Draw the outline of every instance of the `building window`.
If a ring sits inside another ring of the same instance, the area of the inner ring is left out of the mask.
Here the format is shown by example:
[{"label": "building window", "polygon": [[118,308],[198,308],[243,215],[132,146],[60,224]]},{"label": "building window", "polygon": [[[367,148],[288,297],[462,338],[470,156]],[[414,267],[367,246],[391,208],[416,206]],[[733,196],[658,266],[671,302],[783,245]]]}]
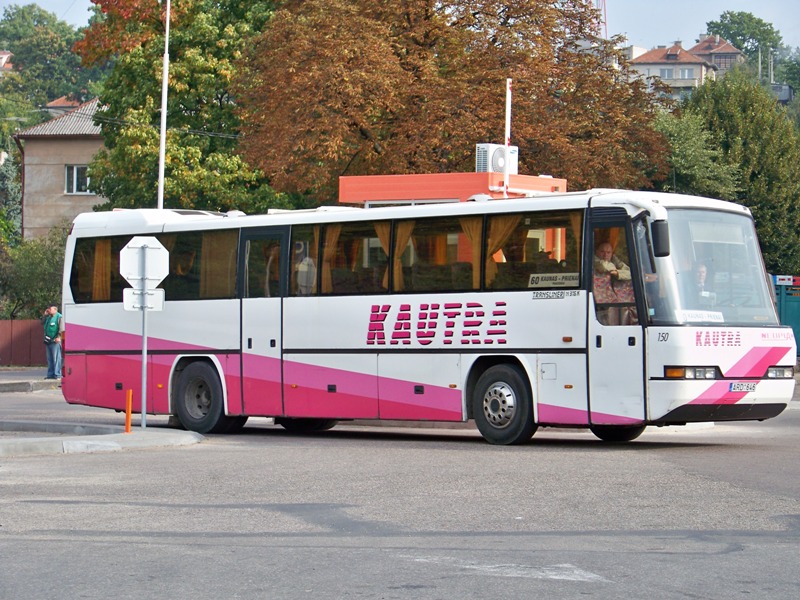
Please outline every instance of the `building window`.
[{"label": "building window", "polygon": [[731,68],[734,62],[733,56],[717,56],[714,61],[719,67],[721,71],[725,71]]},{"label": "building window", "polygon": [[694,79],[694,68],[684,68],[680,69],[680,78],[683,79]]},{"label": "building window", "polygon": [[88,167],[85,165],[66,165],[66,177],[65,194],[87,194],[92,192],[89,190],[90,182],[87,172]]},{"label": "building window", "polygon": [[662,79],[673,79],[673,76],[674,72],[672,68],[661,68],[659,73],[659,77]]}]

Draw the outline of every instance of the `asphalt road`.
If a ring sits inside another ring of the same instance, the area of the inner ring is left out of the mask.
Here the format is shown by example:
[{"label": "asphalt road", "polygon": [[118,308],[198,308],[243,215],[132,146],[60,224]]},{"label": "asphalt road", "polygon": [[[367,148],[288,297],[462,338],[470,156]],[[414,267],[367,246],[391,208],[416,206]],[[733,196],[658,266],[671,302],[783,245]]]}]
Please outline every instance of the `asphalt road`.
[{"label": "asphalt road", "polygon": [[[212,436],[193,446],[0,459],[0,598],[209,598],[396,598],[400,599],[507,598],[753,598],[800,598],[800,410],[794,407],[772,421],[687,429],[649,431],[629,445],[606,445],[584,431],[539,431],[528,445],[510,448],[489,446],[475,432],[342,427],[314,436],[293,435],[256,421],[239,436]],[[2,418],[46,419],[101,424],[120,424],[122,417],[113,412],[63,404],[56,391],[0,395]],[[164,419],[148,417],[148,428],[160,425]]]}]

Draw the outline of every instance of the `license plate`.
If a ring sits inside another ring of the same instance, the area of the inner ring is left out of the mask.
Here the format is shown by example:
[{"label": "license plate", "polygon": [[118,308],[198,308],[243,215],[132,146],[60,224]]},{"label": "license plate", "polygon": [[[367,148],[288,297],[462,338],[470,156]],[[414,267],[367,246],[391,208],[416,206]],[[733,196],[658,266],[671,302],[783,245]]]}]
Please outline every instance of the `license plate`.
[{"label": "license plate", "polygon": [[756,382],[732,382],[730,385],[730,392],[756,392]]}]

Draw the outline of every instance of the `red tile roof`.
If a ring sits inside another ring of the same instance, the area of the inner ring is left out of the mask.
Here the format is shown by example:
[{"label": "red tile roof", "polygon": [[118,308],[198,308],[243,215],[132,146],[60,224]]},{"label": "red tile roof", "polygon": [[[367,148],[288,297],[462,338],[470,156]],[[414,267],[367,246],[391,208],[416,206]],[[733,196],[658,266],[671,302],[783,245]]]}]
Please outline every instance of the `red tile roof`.
[{"label": "red tile roof", "polygon": [[707,61],[682,48],[679,42],[668,48],[666,47],[655,48],[632,60],[631,62],[637,64],[675,63],[684,64],[707,64]]},{"label": "red tile roof", "polygon": [[709,35],[702,39],[688,51],[697,54],[743,54],[740,50],[735,47],[729,42],[722,37]]},{"label": "red tile roof", "polygon": [[77,108],[82,103],[76,100],[69,99],[66,95],[61,97],[46,104],[46,108]]}]

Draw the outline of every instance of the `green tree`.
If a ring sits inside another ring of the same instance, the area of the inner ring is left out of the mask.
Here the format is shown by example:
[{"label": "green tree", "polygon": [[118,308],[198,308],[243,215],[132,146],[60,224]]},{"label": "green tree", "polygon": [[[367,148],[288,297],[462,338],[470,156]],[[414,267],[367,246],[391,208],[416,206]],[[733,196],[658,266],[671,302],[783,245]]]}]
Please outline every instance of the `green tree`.
[{"label": "green tree", "polygon": [[45,119],[45,115],[26,99],[21,91],[21,73],[9,73],[0,78],[0,239],[4,239],[7,243],[15,244],[20,232],[21,193],[20,178],[20,161],[19,150],[14,141],[13,136],[21,128],[32,126]]},{"label": "green tree", "polygon": [[726,163],[739,167],[741,175],[737,200],[750,208],[757,224],[762,250],[768,270],[778,273],[800,273],[800,245],[798,238],[800,227],[800,137],[783,108],[778,105],[768,90],[735,69],[720,81],[707,83],[695,91],[685,102],[684,110],[698,115],[719,145]]},{"label": "green tree", "polygon": [[0,314],[3,318],[14,319],[34,319],[41,316],[42,307],[59,302],[61,295],[63,266],[65,245],[68,228],[64,225],[52,228],[47,236],[24,241],[12,249],[0,243],[0,288],[3,292],[0,302]]},{"label": "green tree", "polygon": [[37,104],[44,104],[61,96],[68,95],[84,100],[89,100],[90,89],[103,77],[103,68],[85,68],[81,66],[79,57],[71,50],[80,35],[71,25],[58,19],[55,14],[45,11],[35,4],[24,6],[12,5],[4,9],[0,25],[0,44],[14,54],[13,62],[16,70],[22,74],[22,89],[27,99]]},{"label": "green tree", "polygon": [[657,187],[664,191],[697,195],[730,200],[736,199],[739,175],[738,165],[725,162],[721,150],[700,116],[693,112],[671,113],[666,111],[659,114],[654,123],[655,129],[664,135],[669,142],[670,148],[669,164],[670,168],[669,176]]},{"label": "green tree", "polygon": [[389,3],[376,0],[310,0],[283,2],[241,63],[236,89],[243,119],[243,150],[248,161],[264,170],[280,190],[313,194],[325,202],[334,200],[339,175],[382,173],[417,173],[473,170],[475,143],[504,140],[505,78],[514,78],[512,142],[520,146],[520,173],[551,173],[568,178],[571,186],[648,186],[648,175],[660,171],[666,148],[663,138],[648,126],[657,107],[641,81],[630,82],[627,66],[610,43],[595,37],[599,17],[588,2],[576,0],[555,3],[544,0],[442,2],[429,0]]},{"label": "green tree", "polygon": [[771,49],[777,50],[783,47],[783,41],[780,32],[771,24],[757,17],[750,12],[736,11],[724,11],[719,20],[706,22],[708,34],[719,35],[728,41],[745,54],[749,60],[756,61],[760,47],[763,55]]},{"label": "green tree", "polygon": [[767,77],[769,67],[770,51],[774,53],[773,58],[778,62],[785,51],[781,34],[773,25],[755,16],[751,12],[735,11],[724,11],[719,20],[706,22],[708,34],[719,35],[728,41],[735,47],[743,52],[748,59],[748,63],[757,69],[759,64],[759,50],[761,55],[762,79]]},{"label": "green tree", "polygon": [[0,244],[14,244],[20,234],[21,220],[21,187],[19,179],[19,171],[16,161],[16,153],[10,153],[0,150]]},{"label": "green tree", "polygon": [[13,135],[20,129],[33,126],[47,119],[48,115],[28,99],[23,76],[17,72],[10,72],[0,77],[0,151],[11,152],[15,146]]},{"label": "green tree", "polygon": [[[234,60],[240,56],[252,32],[260,30],[269,16],[270,3],[239,0],[186,0],[173,12],[170,33],[170,57],[164,203],[166,207],[221,210],[238,209],[248,212],[261,212],[272,206],[287,206],[288,199],[272,190],[261,173],[253,169],[236,153],[240,124],[229,88],[235,69]],[[103,207],[155,207],[157,190],[161,92],[161,69],[164,44],[163,26],[155,3],[138,2],[122,5],[112,0],[99,0],[108,18],[89,27],[79,50],[88,61],[101,61],[116,53],[120,53],[100,99],[105,108],[96,118],[102,129],[105,146],[89,166],[94,189],[109,200]]]}]

